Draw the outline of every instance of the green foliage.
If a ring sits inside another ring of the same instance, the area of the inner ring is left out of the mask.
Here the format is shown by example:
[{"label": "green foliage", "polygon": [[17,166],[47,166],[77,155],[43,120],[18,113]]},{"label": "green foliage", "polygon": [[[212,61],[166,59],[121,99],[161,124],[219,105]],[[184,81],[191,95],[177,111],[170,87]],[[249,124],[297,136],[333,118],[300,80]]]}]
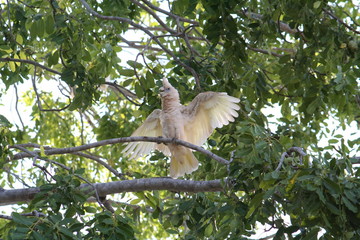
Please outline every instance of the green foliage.
[{"label": "green foliage", "polygon": [[[55,183],[47,184],[41,186],[40,191],[30,203],[29,209],[37,209],[44,213],[49,214],[45,217],[42,216],[38,217],[27,217],[15,212],[11,215],[13,221],[5,226],[2,230],[7,232],[8,239],[134,239],[134,231],[131,225],[131,220],[118,214],[114,215],[108,212],[104,212],[96,213],[97,209],[91,206],[84,206],[87,198],[78,188],[80,184],[77,175],[83,173],[83,171],[78,171],[69,175],[59,174],[53,176]],[[88,220],[91,216],[92,220]]]},{"label": "green foliage", "polygon": [[[257,224],[269,224],[274,231],[274,239],[360,239],[360,190],[358,159],[360,141],[357,135],[360,120],[359,93],[360,66],[359,13],[355,1],[311,1],[289,0],[262,1],[208,0],[172,0],[166,4],[161,1],[106,0],[102,1],[88,0],[89,6],[105,17],[90,14],[80,1],[58,1],[24,0],[0,2],[0,73],[2,82],[1,104],[10,104],[2,99],[6,92],[16,86],[33,81],[34,87],[19,95],[20,101],[30,112],[30,118],[25,117],[26,111],[20,113],[26,120],[23,129],[7,119],[6,113],[0,113],[0,187],[15,188],[26,184],[41,189],[31,202],[24,204],[11,214],[11,221],[0,218],[0,237],[8,239],[249,239],[256,231]],[[189,103],[200,91],[224,92],[241,99],[239,117],[231,124],[215,131],[206,144],[206,148],[223,158],[232,160],[229,168],[199,153],[195,153],[201,164],[198,170],[184,179],[207,181],[217,179],[223,180],[224,192],[189,193],[166,191],[150,191],[117,194],[106,198],[113,199],[114,214],[102,209],[98,204],[87,202],[88,193],[78,189],[81,184],[121,180],[102,165],[100,160],[121,173],[124,179],[132,179],[168,176],[169,159],[157,151],[145,158],[131,160],[123,157],[121,144],[98,147],[82,152],[93,158],[71,154],[45,155],[46,146],[64,148],[112,138],[129,136],[153,110],[161,107],[158,91],[164,76],[179,90],[183,104]],[[31,151],[38,151],[40,156],[36,161],[33,157],[13,159],[21,151],[11,146],[30,142],[45,146],[40,148],[26,147]],[[293,152],[276,171],[282,154],[292,147],[302,147],[308,154],[302,158]],[[352,133],[352,140],[334,132],[339,128]],[[176,17],[160,14],[156,7],[171,11]],[[336,119],[337,128],[333,131],[328,119]],[[21,214],[33,211],[42,212],[40,216]],[[151,13],[161,15],[159,22]],[[328,137],[326,144],[319,141]],[[269,108],[272,114],[265,114]]]}]

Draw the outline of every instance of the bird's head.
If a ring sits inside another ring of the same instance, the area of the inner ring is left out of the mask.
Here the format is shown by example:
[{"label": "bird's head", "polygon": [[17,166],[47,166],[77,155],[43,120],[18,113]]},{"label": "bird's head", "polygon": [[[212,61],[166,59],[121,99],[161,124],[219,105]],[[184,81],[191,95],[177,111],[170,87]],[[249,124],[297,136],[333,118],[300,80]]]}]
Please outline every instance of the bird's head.
[{"label": "bird's head", "polygon": [[177,90],[171,85],[165,77],[163,79],[163,87],[160,88],[160,95],[162,99],[179,99],[179,95]]}]

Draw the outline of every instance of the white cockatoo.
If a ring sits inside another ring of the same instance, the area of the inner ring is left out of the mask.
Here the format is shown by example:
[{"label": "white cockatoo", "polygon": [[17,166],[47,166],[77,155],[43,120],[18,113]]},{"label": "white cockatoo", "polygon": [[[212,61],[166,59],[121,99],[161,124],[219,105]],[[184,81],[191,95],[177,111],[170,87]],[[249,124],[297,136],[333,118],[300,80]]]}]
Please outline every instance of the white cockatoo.
[{"label": "white cockatoo", "polygon": [[[131,136],[148,136],[155,137],[162,136],[168,138],[175,138],[183,140],[199,146],[203,145],[215,128],[219,128],[232,122],[239,115],[236,111],[240,109],[239,105],[235,104],[241,100],[231,96],[224,92],[206,92],[198,94],[187,106],[181,105],[178,92],[164,77],[163,85],[160,89],[160,94],[162,102],[162,110],[158,109],[154,110],[147,118],[144,122]],[[174,144],[159,144],[151,142],[129,142],[123,151],[130,159],[139,157],[149,153],[154,149],[158,150],[169,156],[171,153],[170,172],[171,178],[177,178],[197,170],[198,166],[198,161],[195,157],[190,149],[180,145]]]}]

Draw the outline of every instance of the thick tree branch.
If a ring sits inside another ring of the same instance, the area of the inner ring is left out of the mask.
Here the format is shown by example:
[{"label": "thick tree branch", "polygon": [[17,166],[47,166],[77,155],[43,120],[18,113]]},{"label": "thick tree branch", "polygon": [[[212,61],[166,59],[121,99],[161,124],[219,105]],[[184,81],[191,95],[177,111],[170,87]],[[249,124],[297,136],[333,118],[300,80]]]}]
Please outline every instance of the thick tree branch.
[{"label": "thick tree branch", "polygon": [[[111,145],[119,143],[132,142],[145,142],[168,143],[173,143],[181,145],[202,153],[219,162],[223,164],[228,165],[229,161],[203,148],[193,144],[178,139],[174,139],[161,137],[153,137],[141,136],[139,137],[128,137],[109,139],[100,141],[75,147],[61,148],[51,148],[47,147],[44,151],[46,155],[51,155],[73,153],[80,152],[89,149],[107,145]],[[16,160],[29,157],[32,157],[32,155],[28,153],[19,153],[14,155],[12,159]],[[34,147],[38,148],[40,145],[29,143],[31,144],[21,144],[10,146],[8,148],[30,147]]]},{"label": "thick tree branch", "polygon": [[[199,192],[212,192],[223,191],[223,187],[220,180],[202,181],[183,180],[168,178],[148,178],[146,179],[139,179],[119,181],[104,183],[96,183],[91,186],[88,184],[83,184],[79,187],[84,190],[85,194],[91,193],[94,191],[93,186],[99,195],[99,196],[103,197],[107,195],[125,192],[134,192],[158,190],[165,190],[179,192],[190,192],[194,193]],[[39,192],[39,188],[25,188],[21,189],[15,189],[0,191],[0,206],[3,205],[15,204],[21,202],[27,202],[34,198],[35,194]]]}]

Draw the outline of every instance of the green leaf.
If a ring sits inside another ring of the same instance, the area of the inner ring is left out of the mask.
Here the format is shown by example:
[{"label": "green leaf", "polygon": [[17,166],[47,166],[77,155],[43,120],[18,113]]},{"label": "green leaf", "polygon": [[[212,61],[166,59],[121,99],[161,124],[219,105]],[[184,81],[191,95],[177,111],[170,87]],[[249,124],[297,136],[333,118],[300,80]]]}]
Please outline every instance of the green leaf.
[{"label": "green leaf", "polygon": [[11,123],[7,120],[7,118],[0,114],[0,126],[3,125],[1,126],[7,127],[11,127]]},{"label": "green leaf", "polygon": [[329,139],[328,142],[330,144],[335,144],[339,142],[339,140],[337,139]]},{"label": "green leaf", "polygon": [[142,64],[132,60],[128,60],[127,63],[128,65],[134,68],[140,69],[144,67],[143,66]]},{"label": "green leaf", "polygon": [[82,58],[82,60],[87,61],[91,61],[92,58],[91,57],[90,53],[85,49],[83,49],[82,55],[83,53]]},{"label": "green leaf", "polygon": [[37,35],[40,39],[41,38],[44,36],[45,26],[44,20],[43,19],[39,19],[41,20],[36,21],[36,25],[37,31],[36,29]]},{"label": "green leaf", "polygon": [[53,33],[55,29],[54,26],[55,24],[54,19],[52,15],[48,15],[45,22],[45,30],[47,34],[51,34]]},{"label": "green leaf", "polygon": [[61,74],[61,79],[65,82],[69,84],[70,86],[74,86],[75,85],[74,80],[75,75],[73,69],[69,68],[65,68]]},{"label": "green leaf", "polygon": [[170,234],[178,234],[178,231],[171,229],[166,229],[166,233],[167,232]]},{"label": "green leaf", "polygon": [[264,150],[268,145],[269,144],[265,141],[258,141],[260,142],[256,142],[255,147],[256,150],[260,152]]},{"label": "green leaf", "polygon": [[306,234],[304,238],[301,239],[304,240],[312,240],[317,239],[318,232],[321,230],[318,228],[313,228],[311,231]]},{"label": "green leaf", "polygon": [[211,139],[209,139],[208,142],[209,145],[213,147],[217,145],[217,142],[215,140]]},{"label": "green leaf", "polygon": [[353,204],[344,196],[343,195],[342,200],[343,202],[348,209],[353,212],[356,213],[358,212],[358,208]]},{"label": "green leaf", "polygon": [[76,238],[73,233],[66,228],[60,226],[59,228],[58,226],[58,230],[63,234],[66,236],[72,238],[70,239],[74,239]]},{"label": "green leaf", "polygon": [[313,6],[315,9],[319,8],[322,2],[321,1],[317,1],[315,2],[314,2]]},{"label": "green leaf", "polygon": [[265,192],[261,192],[257,194],[256,194],[251,201],[249,205],[249,210],[246,215],[245,218],[250,218],[251,216],[261,203],[263,199],[264,193]]},{"label": "green leaf", "polygon": [[321,103],[321,99],[319,98],[317,98],[309,104],[306,109],[306,112],[309,114],[313,114],[317,109],[320,105]]},{"label": "green leaf", "polygon": [[328,210],[331,210],[329,211],[336,215],[340,215],[341,213],[338,207],[337,207],[328,201],[326,201],[325,205],[327,206]]},{"label": "green leaf", "polygon": [[241,135],[238,140],[239,141],[246,144],[253,144],[254,142],[254,137],[251,135]]},{"label": "green leaf", "polygon": [[120,75],[124,76],[131,77],[135,75],[135,73],[133,69],[120,69],[119,71]]},{"label": "green leaf", "polygon": [[46,240],[46,237],[45,237],[38,232],[36,231],[32,231],[31,234],[34,238],[36,240]]},{"label": "green leaf", "polygon": [[210,222],[205,229],[204,234],[206,237],[210,237],[212,235],[213,231],[213,226]]},{"label": "green leaf", "polygon": [[23,216],[18,213],[13,212],[11,215],[13,219],[13,220],[15,223],[27,226],[32,226],[32,224],[37,220],[36,218],[32,218],[24,216]]},{"label": "green leaf", "polygon": [[327,178],[326,177],[323,181],[323,185],[331,192],[329,193],[335,194],[337,195],[341,193],[341,191],[339,185],[333,181]]},{"label": "green leaf", "polygon": [[17,34],[16,37],[16,42],[21,45],[23,44],[23,37],[19,34]]},{"label": "green leaf", "polygon": [[253,148],[251,147],[247,147],[243,148],[236,150],[236,156],[239,157],[243,157],[249,155],[253,150]]},{"label": "green leaf", "polygon": [[12,72],[15,72],[16,70],[16,66],[15,62],[11,61],[9,62],[8,63],[9,67]]},{"label": "green leaf", "polygon": [[12,53],[13,51],[13,49],[6,45],[0,45],[0,50],[5,52],[8,53]]},{"label": "green leaf", "polygon": [[135,92],[138,98],[142,98],[144,96],[144,92],[140,84],[138,83],[136,83],[135,86]]},{"label": "green leaf", "polygon": [[76,210],[75,207],[71,206],[69,207],[68,208],[66,212],[65,211],[65,216],[66,218],[70,218],[72,217],[76,214]]}]

